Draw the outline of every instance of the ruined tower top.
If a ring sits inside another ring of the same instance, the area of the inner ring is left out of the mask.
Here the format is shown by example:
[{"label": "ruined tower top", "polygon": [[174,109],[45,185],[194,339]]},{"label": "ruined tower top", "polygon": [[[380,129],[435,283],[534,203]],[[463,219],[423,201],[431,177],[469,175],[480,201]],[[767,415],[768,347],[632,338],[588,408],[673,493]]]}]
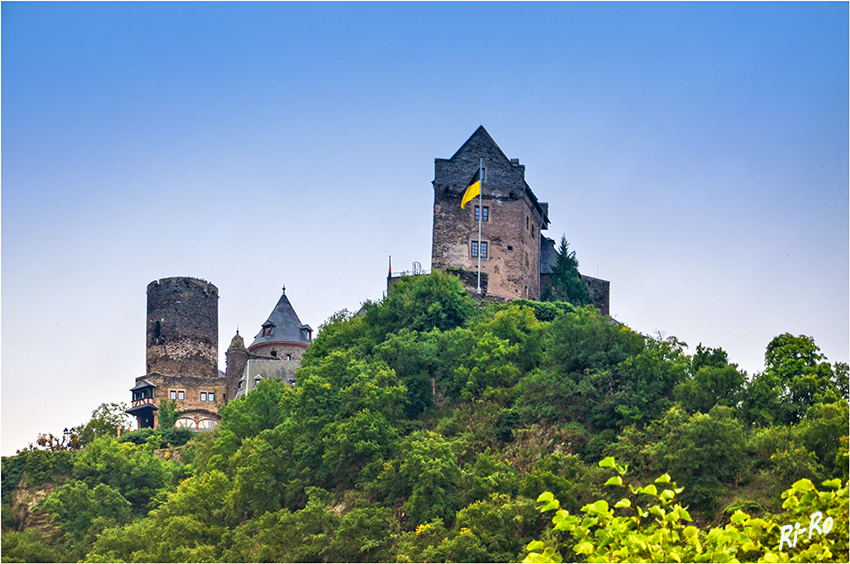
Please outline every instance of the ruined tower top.
[{"label": "ruined tower top", "polygon": [[150,283],[147,288],[147,331],[146,372],[170,376],[184,376],[218,378],[218,289],[212,284],[203,280],[187,277],[163,278]]}]

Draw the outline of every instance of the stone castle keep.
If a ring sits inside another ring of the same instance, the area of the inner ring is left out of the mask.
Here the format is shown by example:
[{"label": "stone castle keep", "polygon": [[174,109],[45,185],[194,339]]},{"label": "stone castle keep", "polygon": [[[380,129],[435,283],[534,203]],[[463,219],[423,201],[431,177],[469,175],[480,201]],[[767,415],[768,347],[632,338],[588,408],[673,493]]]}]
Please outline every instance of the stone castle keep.
[{"label": "stone castle keep", "polygon": [[[151,282],[147,287],[146,374],[136,378],[129,414],[136,417],[138,428],[157,427],[160,400],[174,400],[179,415],[175,426],[198,431],[213,429],[220,421],[219,407],[255,388],[262,379],[276,378],[295,385],[295,372],[300,366],[302,355],[312,341],[312,329],[300,321],[284,291],[248,348],[237,330],[226,353],[226,372],[218,370],[218,287],[197,278],[174,277]],[[480,254],[482,295],[502,300],[521,299],[539,300],[557,258],[554,241],[542,234],[550,224],[548,204],[540,202],[525,181],[525,167],[516,159],[508,159],[482,125],[450,159],[435,159],[432,247],[432,268],[457,274],[469,291],[476,293],[478,260]],[[582,275],[597,308],[608,316],[610,282]],[[481,204],[477,197],[461,209],[461,200],[470,180],[478,169],[481,158],[485,167]],[[478,243],[478,214],[482,219],[480,247]],[[389,273],[388,290],[396,277]]]}]

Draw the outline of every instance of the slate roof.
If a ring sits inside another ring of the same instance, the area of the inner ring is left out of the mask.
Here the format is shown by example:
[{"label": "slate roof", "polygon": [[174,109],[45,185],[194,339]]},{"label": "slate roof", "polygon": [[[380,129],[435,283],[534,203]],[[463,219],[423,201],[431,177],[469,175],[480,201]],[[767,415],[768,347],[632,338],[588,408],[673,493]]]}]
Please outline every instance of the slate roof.
[{"label": "slate roof", "polygon": [[284,342],[300,343],[306,345],[310,344],[310,335],[312,330],[308,325],[302,324],[286,295],[284,287],[283,293],[266,322],[262,324],[263,328],[271,325],[271,334],[263,337],[263,329],[256,335],[249,349],[265,343]]},{"label": "slate roof", "polygon": [[144,379],[141,379],[132,389],[131,387],[130,391],[137,391],[137,390],[149,387],[157,387],[155,384],[151,383]]}]

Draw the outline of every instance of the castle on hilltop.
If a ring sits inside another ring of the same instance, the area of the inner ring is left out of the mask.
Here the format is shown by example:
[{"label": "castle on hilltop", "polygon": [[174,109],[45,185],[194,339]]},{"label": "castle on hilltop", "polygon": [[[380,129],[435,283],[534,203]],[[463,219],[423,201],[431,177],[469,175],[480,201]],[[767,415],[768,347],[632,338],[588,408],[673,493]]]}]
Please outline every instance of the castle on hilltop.
[{"label": "castle on hilltop", "polygon": [[279,378],[290,384],[295,384],[295,372],[300,366],[301,356],[312,340],[312,327],[302,324],[284,291],[268,318],[248,348],[237,330],[226,353],[226,372],[218,370],[218,289],[211,283],[194,278],[174,277],[151,282],[147,288],[147,329],[146,374],[136,378],[129,414],[137,418],[137,428],[153,428],[158,426],[158,412],[161,400],[174,401],[178,412],[177,427],[198,431],[213,429],[220,422],[219,408],[232,399],[248,393],[264,378]]},{"label": "castle on hilltop", "polygon": [[[558,257],[554,240],[543,235],[550,223],[548,203],[540,202],[525,180],[525,167],[516,159],[509,159],[481,125],[450,159],[435,158],[434,194],[431,269],[445,270],[457,274],[470,292],[477,293],[477,272],[479,257],[481,262],[481,287],[483,295],[505,300],[518,299],[539,300],[549,281],[553,266]],[[609,315],[610,285],[608,281],[582,275],[595,306],[605,315]],[[466,189],[483,160],[484,173],[480,205],[478,196],[462,209],[461,202]],[[481,219],[481,239],[479,247],[478,231],[479,215]],[[387,285],[393,284],[391,273]]]},{"label": "castle on hilltop", "polygon": [[[219,408],[231,400],[251,392],[263,378],[276,378],[295,385],[295,371],[300,367],[302,355],[312,341],[312,329],[301,322],[284,292],[249,347],[237,330],[226,352],[226,371],[218,370],[218,289],[211,283],[194,278],[178,277],[154,281],[148,285],[146,374],[137,378],[132,391],[132,406],[127,412],[137,418],[138,428],[157,427],[159,406],[162,399],[175,401],[178,415],[176,426],[197,431],[213,429],[220,421]],[[481,261],[481,295],[500,300],[524,299],[538,300],[546,287],[558,254],[553,240],[543,235],[550,223],[548,204],[540,202],[524,179],[525,167],[516,159],[508,159],[482,125],[450,159],[435,159],[432,247],[432,269],[445,270],[458,276],[470,292],[477,293],[477,267]],[[597,309],[608,316],[610,282],[582,275]],[[483,160],[482,195],[461,208],[463,195]],[[387,280],[388,288],[397,277],[391,270]],[[481,239],[479,244],[478,223],[481,218]]]}]

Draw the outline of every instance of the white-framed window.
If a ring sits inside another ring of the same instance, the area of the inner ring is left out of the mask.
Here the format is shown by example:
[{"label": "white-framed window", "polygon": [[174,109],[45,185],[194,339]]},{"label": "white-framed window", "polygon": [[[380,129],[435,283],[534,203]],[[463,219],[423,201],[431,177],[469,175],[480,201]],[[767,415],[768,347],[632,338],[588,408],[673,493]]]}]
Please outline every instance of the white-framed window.
[{"label": "white-framed window", "polygon": [[180,400],[184,400],[185,398],[185,392],[186,391],[181,390],[177,391],[177,399]]},{"label": "white-framed window", "polygon": [[479,215],[482,215],[481,220],[483,222],[489,222],[489,206],[483,206],[483,216],[481,213],[481,208],[479,206],[475,206],[474,217],[475,221],[479,221]]},{"label": "white-framed window", "polygon": [[169,397],[172,401],[173,400],[177,399],[177,391],[173,390],[172,389],[169,393]]},{"label": "white-framed window", "polygon": [[[471,257],[478,257],[479,251],[479,245],[478,241],[471,241]],[[480,245],[481,258],[487,258],[488,254],[488,244],[489,243],[482,241]]]},{"label": "white-framed window", "polygon": [[207,401],[207,393],[205,392],[201,392],[200,395],[200,401],[203,401],[201,402]]},{"label": "white-framed window", "polygon": [[208,401],[213,402],[215,401],[215,393],[211,392],[209,393],[208,394]]}]

